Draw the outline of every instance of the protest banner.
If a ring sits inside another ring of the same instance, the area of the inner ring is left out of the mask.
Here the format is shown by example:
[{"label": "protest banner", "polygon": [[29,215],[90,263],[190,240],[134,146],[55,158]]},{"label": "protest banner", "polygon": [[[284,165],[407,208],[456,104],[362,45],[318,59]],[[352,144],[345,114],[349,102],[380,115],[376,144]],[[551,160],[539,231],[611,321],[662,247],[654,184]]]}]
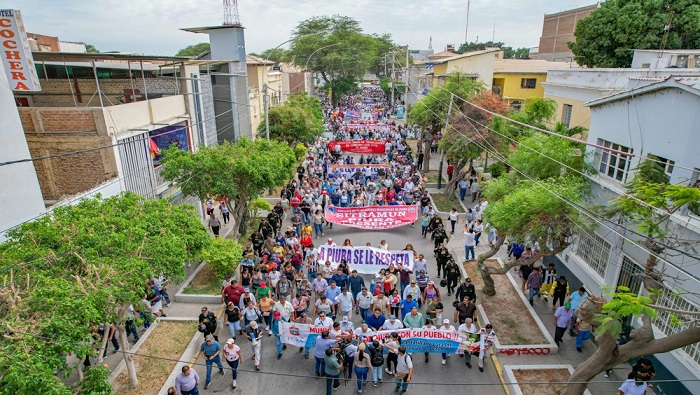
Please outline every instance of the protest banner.
[{"label": "protest banner", "polygon": [[385,147],[386,141],[380,140],[358,140],[354,141],[345,140],[341,141],[333,141],[328,143],[327,145],[330,152],[334,152],[335,146],[340,146],[340,149],[344,151],[361,154],[381,154],[385,152]]},{"label": "protest banner", "polygon": [[[443,353],[454,354],[467,349],[474,343],[465,335],[455,332],[445,332],[435,329],[399,329],[401,330],[372,331],[368,332],[368,336],[357,336],[358,340],[369,341],[376,339],[381,342],[389,337],[392,332],[397,332],[402,340],[401,345],[406,347],[408,353]],[[282,343],[300,347],[314,348],[317,337],[325,330],[329,330],[329,328],[304,324],[280,322],[280,336]]]},{"label": "protest banner", "polygon": [[389,251],[378,248],[362,246],[363,247],[350,247],[321,245],[319,248],[318,260],[323,263],[327,260],[331,262],[331,266],[335,267],[344,259],[347,263],[350,270],[357,270],[359,273],[372,274],[378,273],[382,268],[388,268],[390,263],[401,264],[409,270],[413,270],[414,260],[413,251],[395,250]]},{"label": "protest banner", "polygon": [[355,124],[351,123],[352,124],[345,125],[344,128],[347,129],[361,129],[376,130],[393,129],[393,126],[384,124],[369,124],[359,123]]},{"label": "protest banner", "polygon": [[379,169],[385,169],[385,171],[391,169],[391,166],[387,164],[364,164],[360,165],[328,165],[328,172],[334,174],[337,176],[343,175],[345,179],[349,179],[353,176],[359,171],[366,177],[376,178],[379,173]]},{"label": "protest banner", "polygon": [[417,219],[419,209],[413,205],[397,205],[395,206],[374,206],[352,207],[340,207],[332,206],[326,207],[325,217],[327,221],[338,224],[357,228],[373,230],[383,230],[410,224],[414,223]]}]

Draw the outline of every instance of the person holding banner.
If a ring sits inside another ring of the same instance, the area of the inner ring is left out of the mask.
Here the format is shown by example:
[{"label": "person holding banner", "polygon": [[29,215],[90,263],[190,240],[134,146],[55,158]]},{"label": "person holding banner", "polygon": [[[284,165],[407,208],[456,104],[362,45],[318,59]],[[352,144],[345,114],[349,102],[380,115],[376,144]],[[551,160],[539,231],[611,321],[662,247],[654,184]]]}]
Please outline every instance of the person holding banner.
[{"label": "person holding banner", "polygon": [[[478,333],[480,338],[478,348],[479,351],[478,356],[478,364],[480,372],[484,372],[483,363],[484,358],[492,346],[496,338],[496,335],[491,324],[486,324],[486,326],[480,329]],[[464,357],[467,358],[467,366],[471,368],[471,364],[470,362],[472,353],[471,353]]]}]

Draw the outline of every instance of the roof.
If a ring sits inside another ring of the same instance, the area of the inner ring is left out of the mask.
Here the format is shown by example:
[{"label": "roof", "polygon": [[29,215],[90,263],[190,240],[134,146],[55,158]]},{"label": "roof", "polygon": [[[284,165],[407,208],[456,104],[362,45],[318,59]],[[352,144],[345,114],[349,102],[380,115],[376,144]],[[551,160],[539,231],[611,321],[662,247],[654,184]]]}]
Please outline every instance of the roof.
[{"label": "roof", "polygon": [[494,74],[546,74],[548,70],[553,69],[570,68],[571,64],[567,62],[552,62],[544,60],[526,59],[504,59],[502,60],[496,60],[494,66]]},{"label": "roof", "polygon": [[83,53],[61,52],[48,52],[38,51],[32,53],[34,61],[90,61],[94,60],[107,61],[113,60],[114,61],[186,61],[190,59],[187,57],[164,56],[154,55],[145,55],[118,53]]},{"label": "roof", "polygon": [[460,54],[453,54],[453,56],[446,58],[438,59],[433,63],[440,64],[461,59],[490,53],[499,52],[501,48],[488,48],[484,50],[473,51]]},{"label": "roof", "polygon": [[440,58],[450,57],[456,55],[456,53],[452,51],[444,51],[436,53],[427,56],[427,58],[431,59]]},{"label": "roof", "polygon": [[679,54],[687,54],[689,55],[700,54],[700,49],[666,49],[662,50],[648,49],[636,49],[633,51],[638,52],[662,53]]},{"label": "roof", "polygon": [[677,88],[693,94],[700,97],[700,74],[695,77],[685,77],[671,76],[663,81],[646,85],[635,89],[625,91],[585,103],[586,106],[593,107],[625,99],[629,97],[638,96],[664,89]]},{"label": "roof", "polygon": [[598,8],[599,4],[597,3],[592,5],[577,7],[577,8],[561,11],[555,13],[549,14],[545,14],[545,17],[548,17],[562,15],[577,13],[584,11],[590,10],[592,11]]},{"label": "roof", "polygon": [[256,65],[260,65],[271,64],[269,65],[275,64],[274,62],[267,59],[264,59],[260,57],[254,55],[250,55],[246,54],[246,64]]}]

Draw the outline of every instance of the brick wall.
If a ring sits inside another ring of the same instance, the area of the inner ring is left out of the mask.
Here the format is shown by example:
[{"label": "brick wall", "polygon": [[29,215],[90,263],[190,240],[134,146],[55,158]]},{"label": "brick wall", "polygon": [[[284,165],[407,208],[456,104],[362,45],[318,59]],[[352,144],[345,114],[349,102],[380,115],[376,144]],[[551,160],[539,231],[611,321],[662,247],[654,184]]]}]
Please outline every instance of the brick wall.
[{"label": "brick wall", "polygon": [[[99,116],[100,110],[87,108],[80,109],[72,108],[61,109],[51,108],[19,108],[20,116],[32,158],[81,150],[101,146],[111,145],[111,139],[104,131],[104,125],[98,127],[98,123],[104,123]],[[65,196],[81,193],[117,176],[116,162],[113,147],[89,152],[62,157],[35,161],[35,167],[44,199],[49,200],[60,199]]]},{"label": "brick wall", "polygon": [[584,7],[544,16],[542,35],[540,38],[538,54],[569,52],[567,42],[575,40],[574,33],[577,21],[591,14],[597,8],[597,4]]},{"label": "brick wall", "polygon": [[60,52],[60,48],[59,41],[58,37],[49,36],[27,32],[27,37],[35,40],[41,51],[56,52]]},{"label": "brick wall", "polygon": [[[74,106],[76,102],[83,107],[87,105],[96,107],[101,104],[97,93],[97,86],[94,79],[45,79],[41,78],[42,91],[32,94],[34,105],[43,107],[52,106],[60,107],[69,106]],[[100,86],[105,106],[121,104],[125,102],[124,92],[132,90],[132,81],[128,79],[100,79]],[[173,95],[178,93],[176,79],[154,78],[146,78],[145,82],[149,97],[155,94]],[[141,94],[145,94],[143,79],[133,79],[133,89]],[[73,91],[72,96],[71,87]]]}]

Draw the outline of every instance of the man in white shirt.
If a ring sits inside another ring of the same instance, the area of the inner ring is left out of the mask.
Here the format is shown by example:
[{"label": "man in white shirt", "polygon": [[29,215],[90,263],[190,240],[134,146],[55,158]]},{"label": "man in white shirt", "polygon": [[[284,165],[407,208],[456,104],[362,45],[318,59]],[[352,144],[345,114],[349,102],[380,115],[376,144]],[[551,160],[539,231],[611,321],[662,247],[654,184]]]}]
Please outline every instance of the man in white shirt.
[{"label": "man in white shirt", "polygon": [[[452,333],[456,332],[456,328],[450,324],[450,323],[449,319],[444,319],[443,321],[443,325],[438,329],[439,331],[444,332]],[[442,353],[442,364],[445,365],[447,361],[448,356],[446,353]]]},{"label": "man in white shirt", "polygon": [[388,320],[385,321],[382,327],[383,330],[390,330],[394,331],[396,330],[403,329],[404,325],[403,324],[400,320],[397,320],[395,316],[391,315]]},{"label": "man in white shirt", "polygon": [[402,296],[404,300],[406,300],[408,295],[411,295],[413,300],[420,304],[420,300],[422,296],[421,293],[420,289],[417,285],[417,283],[415,279],[411,280],[410,285],[406,286],[405,288]]},{"label": "man in white shirt", "polygon": [[367,338],[374,336],[375,332],[369,329],[368,325],[364,323],[363,323],[360,328],[355,329],[354,333],[357,338],[358,336],[358,341],[361,341]]},{"label": "man in white shirt", "polygon": [[314,325],[316,326],[320,326],[328,328],[329,330],[331,329],[333,324],[333,320],[329,317],[327,317],[325,311],[324,313],[323,311],[319,313],[319,317],[314,321]]},{"label": "man in white shirt", "polygon": [[409,193],[413,192],[413,190],[415,186],[413,182],[409,179],[404,185],[404,190]]},{"label": "man in white shirt", "polygon": [[350,321],[348,317],[343,317],[342,321],[340,323],[340,327],[342,335],[344,336],[353,334],[355,329],[354,324]]},{"label": "man in white shirt", "polygon": [[289,322],[292,316],[294,310],[292,304],[285,298],[279,299],[276,295],[272,294],[272,299],[276,301],[273,307],[272,314],[275,312],[280,312],[282,318],[285,322]]},{"label": "man in white shirt", "polygon": [[423,271],[427,274],[428,272],[428,263],[423,254],[418,254],[418,259],[414,261],[414,266],[413,270],[416,275],[422,270]]},{"label": "man in white shirt", "polygon": [[372,306],[374,302],[374,296],[368,292],[367,288],[363,287],[361,291],[356,298],[356,307],[360,310],[360,315],[363,321],[365,320],[372,310]]},{"label": "man in white shirt", "polygon": [[469,225],[465,225],[464,235],[465,237],[465,259],[470,260],[470,252],[472,257],[471,259],[475,259],[475,234],[472,228],[469,227]]},{"label": "man in white shirt", "polygon": [[352,294],[349,293],[347,288],[343,286],[342,292],[335,298],[335,302],[339,307],[341,316],[346,317],[350,319],[352,318],[353,302]]}]

